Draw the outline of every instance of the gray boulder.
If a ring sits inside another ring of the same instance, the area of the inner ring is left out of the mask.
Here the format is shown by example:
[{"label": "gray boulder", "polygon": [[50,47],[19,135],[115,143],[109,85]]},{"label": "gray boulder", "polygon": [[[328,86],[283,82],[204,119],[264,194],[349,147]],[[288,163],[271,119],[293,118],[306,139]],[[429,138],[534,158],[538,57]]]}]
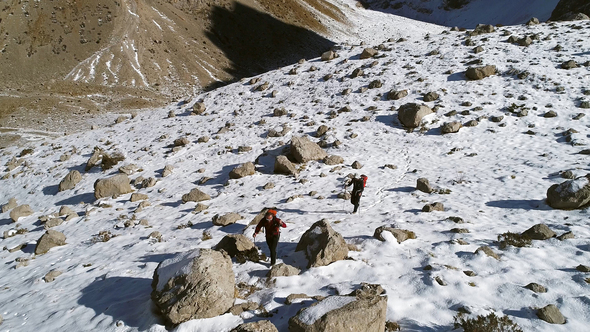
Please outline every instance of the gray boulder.
[{"label": "gray boulder", "polygon": [[56,278],[62,274],[62,272],[58,270],[51,270],[51,271],[47,273],[44,277],[45,282],[50,283],[48,282],[53,282],[55,279]]},{"label": "gray boulder", "polygon": [[17,222],[20,217],[23,217],[28,216],[34,213],[33,211],[28,204],[26,204],[18,206],[11,210],[9,215],[13,222]]},{"label": "gray boulder", "polygon": [[311,141],[306,137],[293,137],[291,141],[290,154],[296,161],[300,163],[304,163],[313,160],[321,160],[325,158],[327,154],[320,146],[315,143]]},{"label": "gray boulder", "polygon": [[46,253],[52,248],[58,246],[62,246],[66,244],[66,236],[62,233],[57,231],[51,230],[47,230],[45,234],[38,240],[35,250],[35,255],[41,255]]},{"label": "gray boulder", "polygon": [[82,180],[82,177],[80,172],[76,170],[72,170],[63,178],[59,185],[59,192],[67,190],[72,189]]},{"label": "gray boulder", "polygon": [[229,176],[232,179],[238,179],[247,176],[254,175],[256,171],[255,166],[252,162],[248,162],[236,167],[230,171]]},{"label": "gray boulder", "polygon": [[212,199],[209,195],[203,192],[197,188],[193,188],[189,193],[182,196],[182,199],[183,203],[192,202],[198,202]]},{"label": "gray boulder", "polygon": [[497,72],[496,66],[490,65],[486,66],[480,67],[472,67],[468,68],[465,74],[468,79],[471,80],[480,80],[482,79],[496,74]]},{"label": "gray boulder", "polygon": [[234,302],[235,278],[230,257],[222,252],[210,249],[199,249],[192,251],[178,254],[161,262],[156,269],[153,276],[151,298],[159,309],[166,320],[175,325],[192,319],[209,318],[221,315],[231,308]]},{"label": "gray boulder", "polygon": [[578,209],[590,203],[590,174],[573,180],[566,181],[559,184],[553,184],[547,191],[547,203],[552,207],[558,209]]},{"label": "gray boulder", "polygon": [[452,121],[454,122],[450,122],[444,123],[442,127],[441,128],[441,132],[442,134],[457,133],[460,129],[462,126],[462,124],[461,123],[457,121]]},{"label": "gray boulder", "polygon": [[243,263],[247,260],[257,262],[260,260],[258,249],[254,243],[249,238],[242,234],[230,234],[223,237],[221,241],[213,248],[220,251],[224,250],[230,257],[235,258],[239,263]]},{"label": "gray boulder", "polygon": [[229,332],[278,332],[278,330],[273,323],[267,320],[262,320],[256,322],[244,323],[239,325]]},{"label": "gray boulder", "polygon": [[549,227],[544,224],[538,224],[533,226],[521,234],[524,238],[525,237],[535,240],[545,240],[556,236],[556,233],[552,231]]},{"label": "gray boulder", "polygon": [[416,239],[416,236],[414,232],[406,230],[398,229],[392,227],[384,226],[379,226],[375,231],[373,237],[381,241],[385,242],[387,240],[383,237],[382,233],[386,231],[391,233],[394,236],[398,243],[401,243],[409,239]]},{"label": "gray boulder", "polygon": [[487,246],[480,246],[475,252],[475,254],[477,254],[481,252],[485,254],[485,255],[493,258],[497,260],[500,260],[500,256],[493,251],[492,249]]},{"label": "gray boulder", "polygon": [[321,60],[323,61],[327,61],[332,60],[337,57],[337,55],[334,51],[330,50],[325,52],[321,55]]},{"label": "gray boulder", "polygon": [[440,211],[444,211],[444,206],[443,204],[439,202],[434,202],[436,203],[427,204],[423,206],[422,211],[425,212]]},{"label": "gray boulder", "polygon": [[284,263],[280,263],[275,265],[268,271],[267,278],[271,278],[285,276],[290,276],[297,275],[300,273],[300,269]]},{"label": "gray boulder", "polygon": [[552,324],[565,324],[566,320],[559,310],[555,305],[551,304],[550,304],[538,310],[536,314],[540,319]]},{"label": "gray boulder", "polygon": [[9,199],[8,203],[2,206],[2,208],[1,212],[3,213],[7,212],[12,209],[13,209],[18,206],[18,204],[15,197]]},{"label": "gray boulder", "polygon": [[192,113],[198,115],[202,114],[206,111],[206,107],[204,103],[200,102],[198,102],[194,104],[192,108]]},{"label": "gray boulder", "polygon": [[362,296],[330,296],[310,307],[302,309],[293,317],[289,321],[289,332],[329,332],[352,331],[375,332],[384,332],[385,328],[387,308],[387,296]]},{"label": "gray boulder", "polygon": [[378,51],[372,48],[365,48],[361,54],[360,57],[361,60],[371,58],[378,54]]},{"label": "gray boulder", "polygon": [[406,90],[402,90],[398,91],[394,90],[392,90],[388,92],[387,97],[388,100],[398,100],[407,96],[408,95],[408,91]]},{"label": "gray boulder", "polygon": [[239,220],[243,218],[240,214],[233,212],[222,215],[217,214],[214,216],[212,221],[214,225],[219,226],[227,226],[235,223]]},{"label": "gray boulder", "polygon": [[398,111],[398,117],[400,121],[405,127],[412,128],[418,127],[423,117],[434,112],[426,105],[422,105],[415,103],[409,103],[401,106]]},{"label": "gray boulder", "polygon": [[331,155],[325,158],[324,158],[323,162],[327,165],[334,165],[341,164],[345,161],[344,160],[342,157],[335,155]]},{"label": "gray boulder", "polygon": [[433,101],[439,99],[439,94],[435,92],[429,92],[425,94],[423,98],[424,101],[427,102]]},{"label": "gray boulder", "polygon": [[434,190],[430,184],[428,179],[424,178],[420,178],[417,180],[416,189],[418,190],[427,193],[432,193]]},{"label": "gray boulder", "polygon": [[320,137],[324,135],[329,129],[329,127],[325,125],[320,125],[322,126],[319,126],[316,132],[316,137]]},{"label": "gray boulder", "polygon": [[294,251],[304,251],[308,261],[308,268],[311,267],[325,266],[336,261],[346,258],[348,254],[348,247],[342,235],[333,230],[330,224],[326,219],[322,219],[311,226],[302,236]]},{"label": "gray boulder", "polygon": [[275,161],[274,168],[274,173],[276,174],[280,174],[291,175],[296,176],[298,173],[298,171],[294,164],[285,156],[281,155],[277,156]]},{"label": "gray boulder", "polygon": [[162,177],[166,177],[172,174],[174,167],[171,165],[166,165],[163,170],[162,173]]},{"label": "gray boulder", "polygon": [[94,184],[94,188],[95,192],[94,195],[96,199],[99,199],[105,197],[119,196],[120,195],[129,193],[133,191],[130,185],[130,181],[126,174],[118,174],[108,178],[102,179],[98,179]]}]

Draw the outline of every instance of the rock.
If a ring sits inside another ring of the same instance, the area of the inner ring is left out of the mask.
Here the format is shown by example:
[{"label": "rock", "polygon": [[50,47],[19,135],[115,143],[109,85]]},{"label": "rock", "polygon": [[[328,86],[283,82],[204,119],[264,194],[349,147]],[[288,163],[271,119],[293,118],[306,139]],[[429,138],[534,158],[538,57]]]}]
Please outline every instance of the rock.
[{"label": "rock", "polygon": [[141,186],[144,188],[148,188],[152,187],[156,185],[157,181],[154,177],[150,177],[146,179],[143,179],[141,182]]},{"label": "rock", "polygon": [[561,241],[569,239],[571,239],[575,238],[573,232],[569,231],[557,237],[557,239]]},{"label": "rock", "polygon": [[82,180],[82,177],[80,172],[76,170],[71,170],[62,180],[59,185],[59,189],[58,190],[59,192],[71,189],[73,189],[76,185],[78,183]]},{"label": "rock", "polygon": [[350,73],[350,78],[355,78],[360,77],[364,75],[364,71],[360,68],[355,68],[351,74]]},{"label": "rock", "polygon": [[291,141],[290,154],[296,161],[300,163],[304,163],[313,160],[321,160],[325,158],[327,154],[324,150],[315,143],[311,141],[305,137],[293,137]]},{"label": "rock", "polygon": [[546,112],[543,116],[546,118],[552,118],[557,117],[557,113],[554,111],[550,111]]},{"label": "rock", "polygon": [[273,112],[273,116],[277,117],[284,116],[288,114],[288,112],[284,107],[282,108],[275,108]]},{"label": "rock", "polygon": [[360,57],[361,60],[371,58],[378,54],[378,51],[372,48],[365,48],[361,54]]},{"label": "rock", "polygon": [[444,206],[443,204],[439,202],[437,202],[433,203],[424,205],[424,206],[422,209],[423,212],[442,211],[444,211]]},{"label": "rock", "polygon": [[44,277],[45,282],[50,283],[48,282],[53,282],[55,279],[56,278],[62,274],[62,272],[58,270],[51,270],[51,271],[47,273]]},{"label": "rock", "polygon": [[281,174],[297,176],[298,172],[297,168],[295,166],[286,156],[280,155],[281,156],[277,156],[275,161],[274,168],[274,173],[277,174]]},{"label": "rock", "polygon": [[248,311],[252,311],[260,308],[259,304],[255,302],[248,301],[248,302],[237,304],[233,306],[229,309],[229,311],[232,315],[237,316],[241,315],[243,312]]},{"label": "rock", "polygon": [[176,139],[173,143],[175,147],[176,146],[185,146],[189,144],[190,144],[190,140],[188,138],[184,137]]},{"label": "rock", "polygon": [[473,51],[476,54],[480,53],[484,51],[484,48],[480,46],[478,46],[474,48]]},{"label": "rock", "polygon": [[119,172],[128,175],[128,176],[133,174],[139,170],[139,168],[137,165],[133,164],[128,164],[130,165],[126,165],[119,168]]},{"label": "rock", "polygon": [[538,310],[536,314],[540,319],[552,324],[565,324],[566,322],[565,318],[564,317],[556,306],[552,304],[550,304]]},{"label": "rock", "polygon": [[317,130],[316,133],[316,137],[320,137],[324,135],[329,129],[329,127],[325,125],[321,125]]},{"label": "rock", "polygon": [[131,196],[130,200],[131,202],[135,202],[143,200],[147,200],[149,198],[148,195],[139,193],[133,193]]},{"label": "rock", "polygon": [[444,134],[453,133],[457,133],[460,129],[462,126],[462,124],[461,123],[457,121],[452,121],[454,122],[450,122],[444,123],[442,127],[441,128],[441,133]]},{"label": "rock", "polygon": [[61,207],[58,213],[59,216],[61,216],[75,214],[77,215],[77,213],[72,210],[67,206],[65,206],[65,205]]},{"label": "rock", "polygon": [[423,96],[423,100],[426,102],[430,102],[439,99],[439,94],[435,92],[428,92]]},{"label": "rock", "polygon": [[248,323],[244,323],[239,325],[229,332],[278,332],[278,330],[273,323],[267,320],[262,320],[260,321],[252,322]]},{"label": "rock", "polygon": [[489,24],[478,24],[474,30],[469,34],[472,36],[474,36],[486,33],[491,33],[495,31],[495,27]]},{"label": "rock", "polygon": [[480,246],[475,252],[475,254],[478,254],[479,252],[483,252],[484,254],[488,256],[497,259],[495,260],[500,260],[500,259],[499,255],[495,253],[492,249],[487,246]]},{"label": "rock", "polygon": [[361,169],[363,166],[360,162],[356,161],[354,161],[351,166],[354,169]]},{"label": "rock", "polygon": [[87,172],[95,166],[99,164],[102,158],[102,156],[104,152],[103,150],[97,147],[95,147],[92,155],[87,162],[85,169],[86,173]]},{"label": "rock", "polygon": [[398,111],[398,117],[400,121],[405,127],[412,128],[418,127],[423,117],[434,112],[427,106],[414,103],[409,103],[401,106]]},{"label": "rock", "polygon": [[418,190],[427,193],[432,193],[434,190],[430,184],[427,178],[420,178],[417,180],[416,189]]},{"label": "rock", "polygon": [[392,90],[388,92],[387,97],[388,100],[398,100],[408,95],[408,91],[406,90],[402,90],[398,91],[394,90]]},{"label": "rock", "polygon": [[20,217],[25,217],[33,214],[34,212],[27,203],[16,207],[11,210],[9,215],[13,222],[17,222]]},{"label": "rock", "polygon": [[163,239],[162,234],[158,231],[153,231],[148,235],[148,239],[154,239],[158,242],[162,242]]},{"label": "rock", "polygon": [[50,218],[49,220],[45,222],[44,227],[46,229],[47,229],[59,226],[60,225],[64,222],[64,220],[60,218]]},{"label": "rock", "polygon": [[570,69],[577,68],[579,67],[577,63],[573,60],[571,60],[563,62],[560,66],[563,69]]},{"label": "rock", "polygon": [[504,118],[505,117],[501,115],[499,116],[493,116],[489,117],[489,120],[492,122],[497,123],[501,122]]},{"label": "rock", "polygon": [[386,241],[382,234],[385,231],[390,232],[394,236],[398,243],[401,243],[409,239],[416,239],[416,236],[414,232],[406,230],[398,229],[392,227],[384,226],[379,226],[375,231],[373,237],[381,241]]},{"label": "rock", "polygon": [[577,179],[565,181],[560,184],[555,184],[550,187],[547,192],[547,203],[552,207],[558,209],[577,209],[582,207],[589,203],[590,203],[590,183],[589,179],[590,175],[578,178]]},{"label": "rock", "polygon": [[308,262],[308,268],[312,267],[325,266],[336,261],[346,258],[348,254],[348,247],[342,235],[333,230],[330,224],[326,219],[322,219],[311,226],[302,236],[296,247],[295,251],[304,251]]},{"label": "rock", "polygon": [[172,174],[172,172],[174,168],[172,165],[166,165],[163,170],[162,173],[162,177],[166,177]]},{"label": "rock", "polygon": [[99,199],[105,197],[119,196],[120,195],[129,193],[133,191],[130,185],[130,181],[126,174],[118,174],[108,178],[98,179],[94,184],[94,195],[96,199]]},{"label": "rock", "polygon": [[194,104],[192,108],[192,113],[197,115],[201,115],[202,114],[206,111],[206,107],[204,103],[200,102],[198,102]]},{"label": "rock", "polygon": [[369,89],[381,88],[383,85],[383,83],[379,80],[374,80],[370,82],[368,86]]},{"label": "rock", "polygon": [[247,176],[254,175],[256,171],[255,166],[252,162],[248,162],[236,167],[231,171],[230,170],[229,177],[232,179],[238,179]]},{"label": "rock", "polygon": [[528,26],[536,25],[540,24],[539,20],[536,17],[532,17],[526,24]]},{"label": "rock", "polygon": [[62,233],[52,230],[47,230],[45,234],[38,240],[35,250],[35,255],[41,255],[46,253],[52,248],[58,246],[62,246],[66,244],[66,236]]},{"label": "rock", "polygon": [[586,272],[590,272],[590,267],[588,266],[586,266],[581,264],[577,266],[576,269],[578,271],[588,273]]},{"label": "rock", "polygon": [[210,139],[210,137],[208,136],[201,136],[203,137],[199,137],[197,140],[198,143],[207,143]]},{"label": "rock", "polygon": [[381,296],[371,296],[363,298],[350,296],[330,296],[312,306],[300,310],[297,315],[289,319],[289,332],[295,332],[346,331],[383,332],[385,327],[387,308],[387,297]]},{"label": "rock", "polygon": [[288,295],[285,301],[285,304],[289,305],[293,303],[294,303],[295,300],[300,299],[312,298],[312,297],[306,294],[302,293],[297,293],[299,294],[292,294]]},{"label": "rock", "polygon": [[223,237],[221,241],[213,248],[216,250],[224,250],[230,257],[235,258],[239,263],[243,263],[247,260],[255,262],[259,262],[260,258],[257,247],[249,238],[242,234],[230,234]]},{"label": "rock", "polygon": [[278,263],[280,264],[273,265],[267,274],[267,278],[283,277],[288,276],[292,276],[297,275],[301,272],[300,269],[284,263]]},{"label": "rock", "polygon": [[520,38],[516,40],[516,43],[520,46],[526,47],[530,46],[533,42],[533,41],[529,36],[525,36],[525,37]]},{"label": "rock", "polygon": [[536,293],[546,293],[547,291],[547,289],[543,286],[539,284],[535,283],[530,283],[527,285],[523,287],[531,290]]},{"label": "rock", "polygon": [[482,79],[496,74],[497,72],[496,66],[490,65],[482,67],[472,67],[468,68],[465,74],[468,79],[471,80],[480,80]]},{"label": "rock", "polygon": [[325,52],[321,55],[321,60],[323,61],[327,61],[332,60],[337,57],[337,55],[334,51],[330,50]]},{"label": "rock", "polygon": [[327,165],[335,165],[344,163],[344,159],[342,157],[335,155],[330,155],[323,159],[323,162]]},{"label": "rock", "polygon": [[525,237],[535,240],[545,240],[556,236],[556,233],[552,231],[549,227],[544,224],[538,224],[533,226],[521,234],[524,238]]},{"label": "rock", "polygon": [[110,169],[120,162],[125,160],[125,157],[123,153],[119,151],[115,151],[110,154],[104,153],[102,154],[101,167],[104,171]]},{"label": "rock", "polygon": [[343,193],[342,192],[337,195],[338,198],[340,199],[349,200],[351,199],[351,195],[350,192],[347,191]]},{"label": "rock", "polygon": [[272,182],[270,182],[266,183],[263,187],[263,189],[267,190],[269,189],[273,189],[275,186],[276,185]]},{"label": "rock", "polygon": [[8,212],[9,210],[13,209],[18,206],[18,204],[15,197],[9,199],[8,203],[2,206],[2,213]]},{"label": "rock", "polygon": [[217,213],[213,218],[212,223],[217,226],[227,226],[235,223],[239,220],[244,218],[239,214],[234,212],[232,212],[221,216]]},{"label": "rock", "polygon": [[182,196],[182,199],[183,203],[192,202],[197,202],[209,200],[211,199],[211,197],[197,188],[193,188],[189,193]]},{"label": "rock", "polygon": [[234,302],[235,278],[230,257],[222,252],[210,249],[198,249],[193,251],[181,253],[160,263],[154,272],[152,284],[151,298],[159,309],[166,320],[175,325],[193,319],[209,318],[219,316],[231,308]]}]

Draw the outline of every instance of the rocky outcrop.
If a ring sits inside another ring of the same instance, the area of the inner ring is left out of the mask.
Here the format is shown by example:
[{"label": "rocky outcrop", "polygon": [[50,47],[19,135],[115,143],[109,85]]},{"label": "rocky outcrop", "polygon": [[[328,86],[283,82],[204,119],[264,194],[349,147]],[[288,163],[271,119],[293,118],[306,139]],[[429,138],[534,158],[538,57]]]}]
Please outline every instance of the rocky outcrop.
[{"label": "rocky outcrop", "polygon": [[236,167],[231,171],[230,170],[229,177],[232,179],[238,179],[247,176],[254,175],[256,171],[255,166],[252,162],[248,162]]},{"label": "rocky outcrop", "polygon": [[409,103],[401,106],[398,110],[398,117],[400,121],[405,127],[412,128],[418,127],[423,117],[434,112],[427,106],[414,103]]},{"label": "rocky outcrop", "polygon": [[308,268],[313,267],[324,266],[347,257],[348,253],[348,247],[342,235],[333,230],[330,224],[326,219],[322,219],[311,226],[303,235],[296,247],[295,251],[304,251],[308,261]]},{"label": "rocky outcrop", "polygon": [[35,255],[41,255],[46,253],[52,248],[58,246],[62,246],[66,244],[66,236],[62,233],[52,230],[47,230],[45,234],[38,240],[35,250]]},{"label": "rocky outcrop", "polygon": [[212,199],[209,195],[203,192],[197,188],[194,188],[188,193],[182,196],[182,199],[183,203],[191,202],[198,202]]},{"label": "rocky outcrop", "polygon": [[97,180],[94,185],[94,189],[95,191],[94,195],[96,199],[99,199],[105,197],[119,196],[120,195],[129,193],[133,191],[130,185],[130,181],[126,174],[118,174],[111,177]]},{"label": "rocky outcrop", "polygon": [[590,3],[586,0],[560,0],[559,2],[553,11],[550,18],[551,21],[567,21],[574,20],[577,14],[582,13],[586,15],[586,16],[590,16]]},{"label": "rocky outcrop", "polygon": [[590,203],[590,174],[573,180],[569,180],[561,183],[552,185],[547,191],[547,203],[552,207],[558,209],[577,209],[583,207],[589,203]]},{"label": "rocky outcrop", "polygon": [[257,262],[261,259],[258,253],[258,249],[256,246],[249,238],[242,234],[230,234],[223,237],[221,241],[213,248],[216,250],[224,250],[230,257],[235,258],[239,263],[243,263],[247,260]]},{"label": "rocky outcrop", "polygon": [[290,154],[294,160],[300,163],[304,163],[313,160],[321,160],[327,157],[327,153],[318,145],[310,140],[306,137],[294,137],[291,141]]},{"label": "rocky outcrop", "polygon": [[76,170],[73,170],[67,174],[62,180],[59,185],[59,189],[58,190],[59,192],[67,190],[72,189],[82,180],[82,176],[80,172]]},{"label": "rocky outcrop", "polygon": [[232,307],[234,300],[235,279],[230,257],[222,252],[210,249],[198,249],[194,251],[179,254],[160,263],[154,272],[151,297],[167,321],[176,325],[191,319],[208,318],[214,317],[222,314]]}]

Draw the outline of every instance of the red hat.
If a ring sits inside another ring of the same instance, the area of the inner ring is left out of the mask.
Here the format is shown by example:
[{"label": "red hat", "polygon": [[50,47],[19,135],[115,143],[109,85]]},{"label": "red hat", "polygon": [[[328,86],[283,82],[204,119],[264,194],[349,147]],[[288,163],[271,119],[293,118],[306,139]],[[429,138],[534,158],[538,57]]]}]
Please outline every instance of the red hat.
[{"label": "red hat", "polygon": [[273,209],[269,209],[266,213],[266,215],[270,214],[274,216],[276,216],[277,212],[277,211]]}]

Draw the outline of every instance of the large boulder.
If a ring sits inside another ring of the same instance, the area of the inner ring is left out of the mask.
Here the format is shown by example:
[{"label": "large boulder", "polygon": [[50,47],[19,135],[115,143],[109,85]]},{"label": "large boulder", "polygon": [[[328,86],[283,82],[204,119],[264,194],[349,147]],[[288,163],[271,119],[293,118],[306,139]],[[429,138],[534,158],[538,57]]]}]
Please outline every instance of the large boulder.
[{"label": "large boulder", "polygon": [[105,197],[117,196],[129,193],[133,191],[130,185],[130,180],[126,174],[118,174],[108,178],[102,179],[98,179],[94,184],[95,198],[98,199]]},{"label": "large boulder", "polygon": [[229,177],[232,179],[238,179],[247,176],[254,175],[256,170],[255,171],[255,166],[252,162],[248,162],[236,167],[231,171],[230,170]]},{"label": "large boulder", "polygon": [[560,184],[553,184],[547,191],[547,203],[552,207],[558,209],[578,209],[590,203],[590,173],[588,175],[571,180],[566,181]]},{"label": "large boulder", "polygon": [[239,263],[243,263],[247,260],[258,262],[260,258],[257,247],[249,238],[242,234],[230,234],[223,237],[221,241],[213,248],[216,250],[224,250],[230,257],[235,258]]},{"label": "large boulder", "polygon": [[38,240],[35,250],[35,255],[41,255],[46,253],[52,248],[58,246],[62,246],[66,244],[66,237],[63,233],[53,230],[47,230],[45,234]]},{"label": "large boulder", "polygon": [[378,295],[367,295],[363,296],[330,296],[310,307],[302,309],[293,317],[289,321],[289,332],[331,332],[352,331],[375,332],[384,332],[385,330],[387,307],[387,297]]},{"label": "large boulder", "polygon": [[315,267],[324,266],[336,261],[345,259],[348,254],[348,247],[342,235],[332,229],[331,225],[326,219],[322,219],[311,226],[303,235],[296,247],[295,251],[304,251],[308,261],[308,267]]},{"label": "large boulder", "polygon": [[82,177],[80,172],[76,170],[73,170],[67,174],[62,180],[59,185],[59,192],[71,189],[73,189],[76,185],[78,183],[82,180]]},{"label": "large boulder", "polygon": [[497,72],[496,66],[492,65],[486,65],[488,66],[478,67],[469,67],[465,73],[466,77],[470,80],[480,80],[482,79],[496,74]]},{"label": "large boulder", "polygon": [[233,212],[222,215],[217,214],[213,217],[212,221],[214,225],[219,226],[227,226],[235,223],[243,217],[240,214]]},{"label": "large boulder", "polygon": [[298,171],[294,164],[290,161],[289,160],[286,156],[280,155],[281,156],[277,156],[275,161],[274,168],[274,173],[276,174],[280,174],[291,175],[296,176],[298,173]]},{"label": "large boulder", "polygon": [[17,222],[20,217],[23,217],[28,216],[34,213],[33,211],[28,204],[24,204],[16,207],[10,211],[10,218],[14,221],[12,222]]},{"label": "large boulder", "polygon": [[306,137],[293,137],[291,141],[290,155],[299,163],[304,163],[313,160],[321,160],[327,157],[327,153],[318,145],[310,140]]},{"label": "large boulder", "polygon": [[244,323],[239,325],[229,332],[278,332],[278,330],[273,323],[267,320],[262,320],[256,322]]},{"label": "large boulder", "polygon": [[423,117],[434,112],[428,106],[415,103],[409,103],[401,106],[398,111],[398,117],[400,121],[405,127],[412,128],[418,127]]},{"label": "large boulder", "polygon": [[154,272],[151,297],[167,321],[175,325],[192,319],[211,318],[222,314],[232,307],[234,300],[235,278],[230,257],[226,254],[212,249],[199,249],[189,252],[181,253],[160,263]]},{"label": "large boulder", "polygon": [[182,196],[182,200],[184,204],[185,203],[192,201],[193,202],[198,202],[212,199],[209,195],[203,192],[197,188],[194,188],[188,193]]}]

